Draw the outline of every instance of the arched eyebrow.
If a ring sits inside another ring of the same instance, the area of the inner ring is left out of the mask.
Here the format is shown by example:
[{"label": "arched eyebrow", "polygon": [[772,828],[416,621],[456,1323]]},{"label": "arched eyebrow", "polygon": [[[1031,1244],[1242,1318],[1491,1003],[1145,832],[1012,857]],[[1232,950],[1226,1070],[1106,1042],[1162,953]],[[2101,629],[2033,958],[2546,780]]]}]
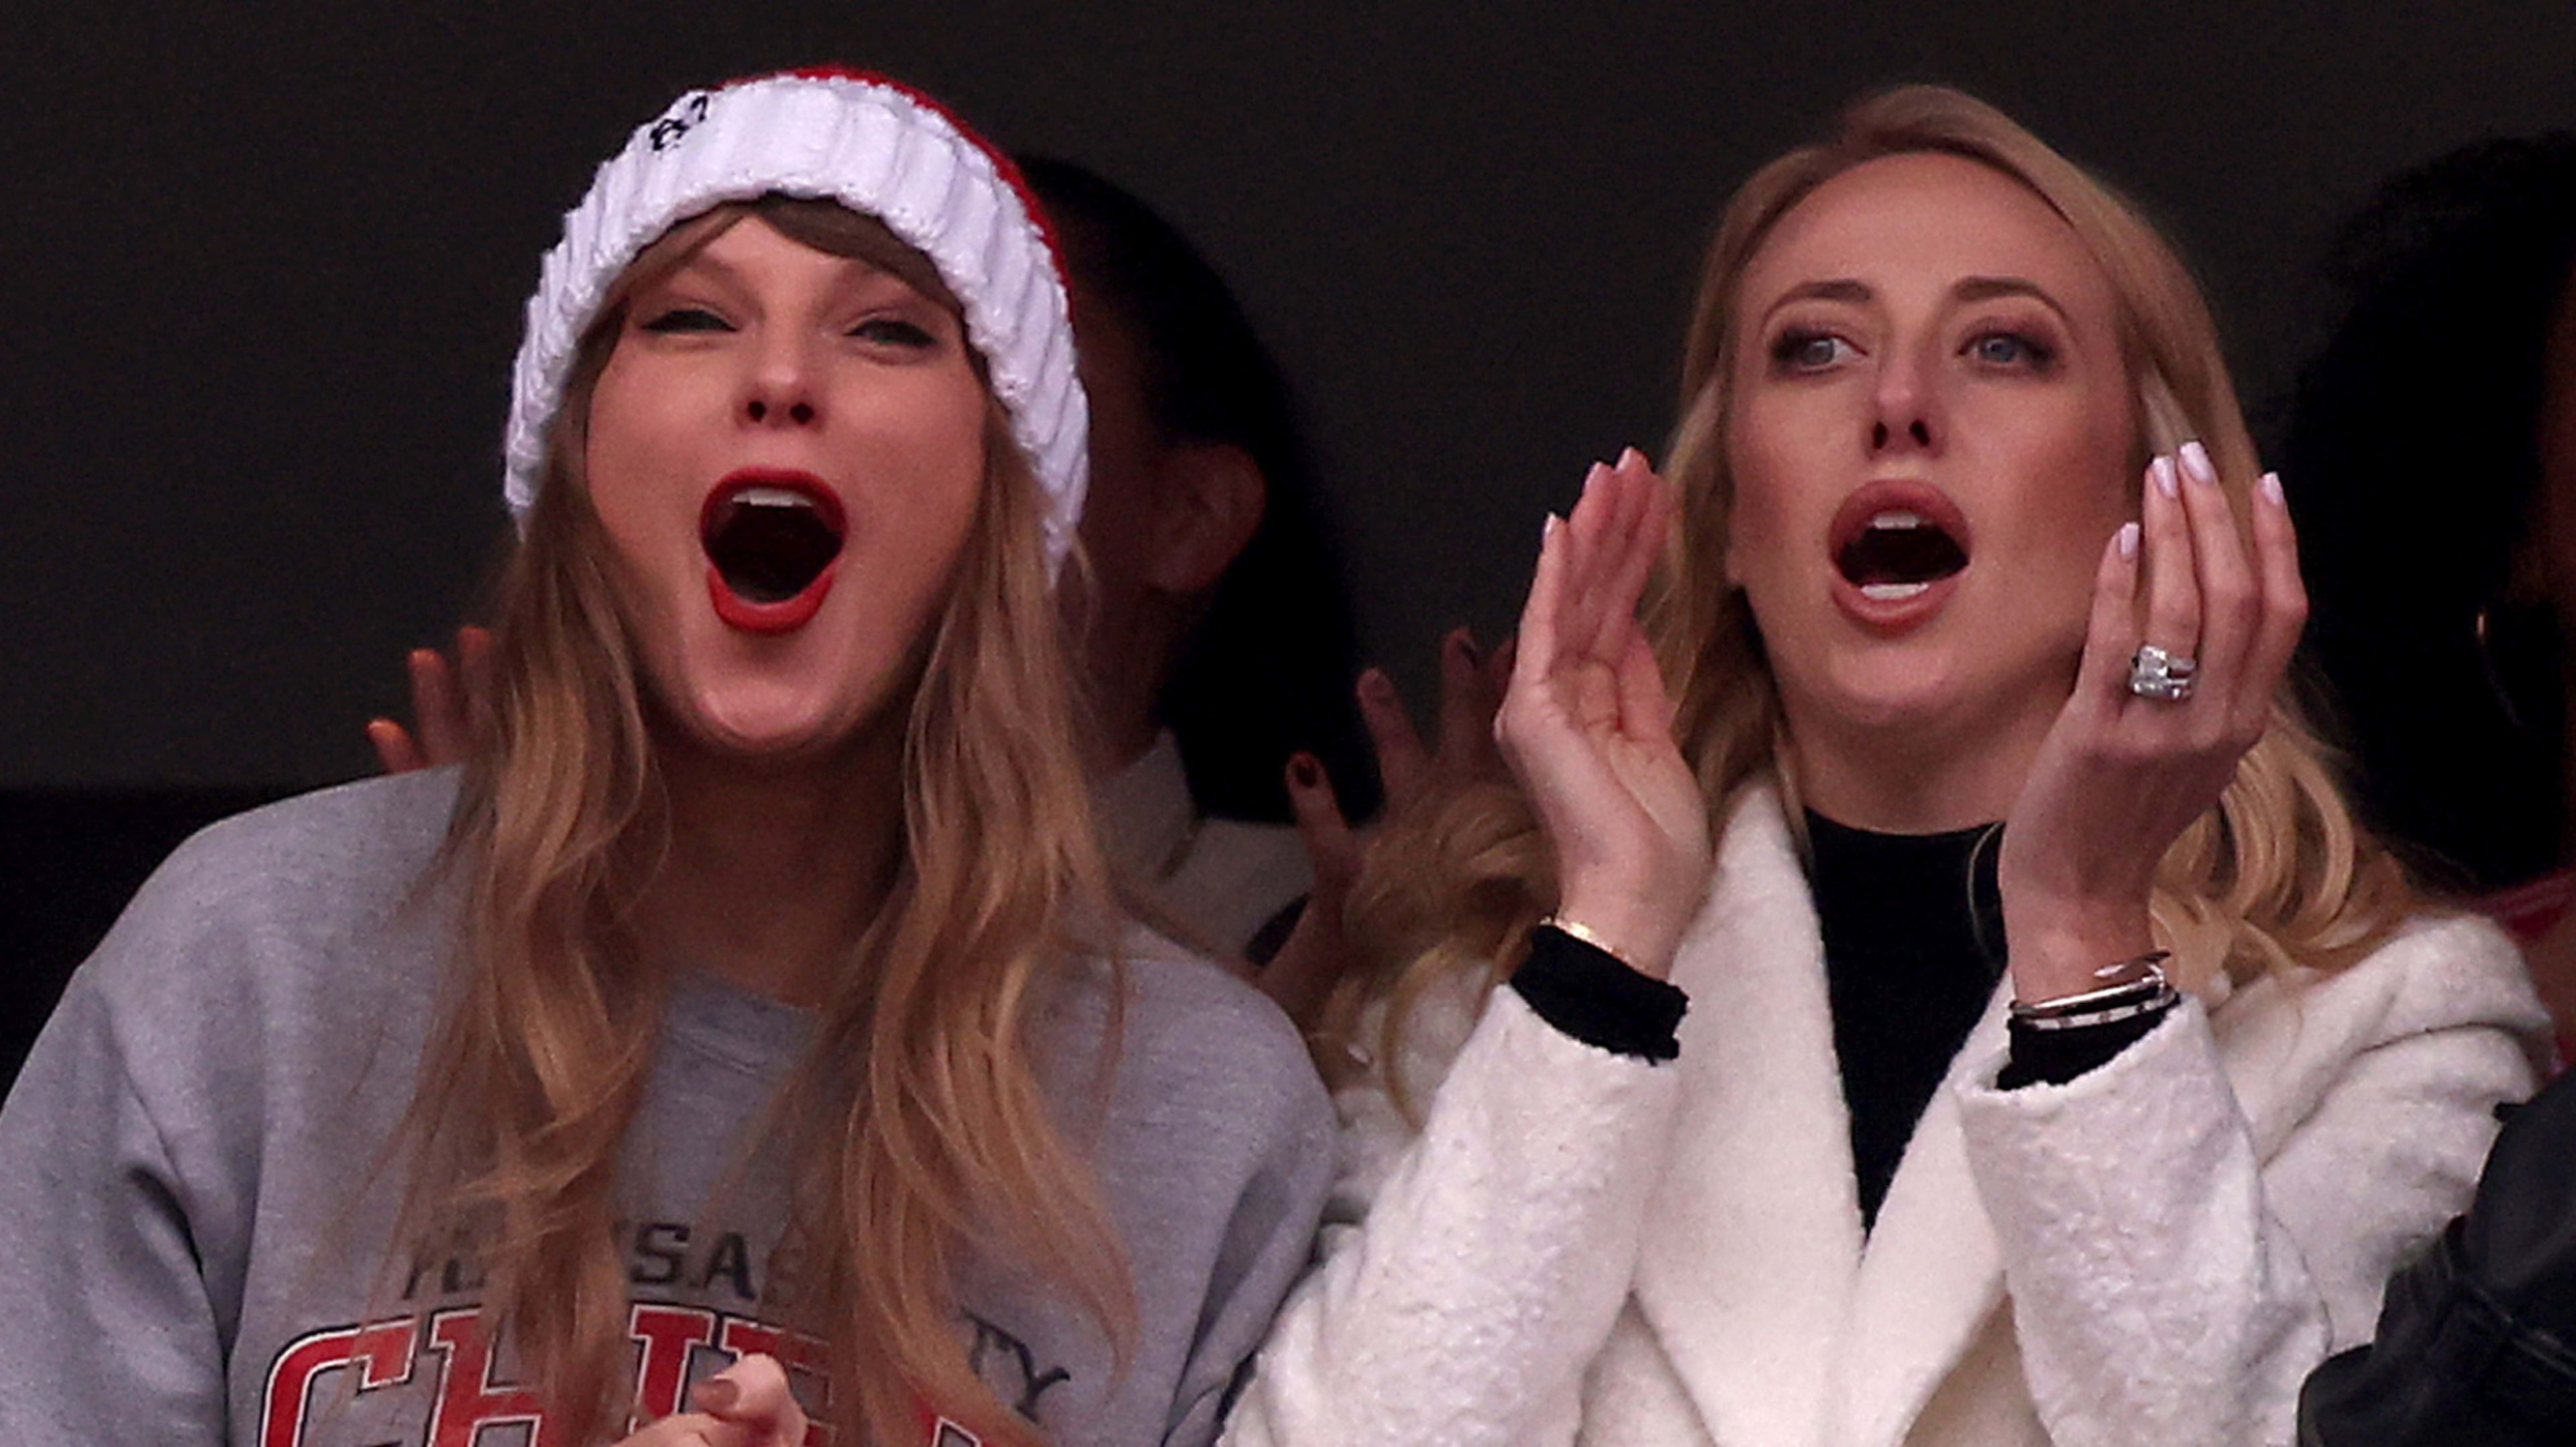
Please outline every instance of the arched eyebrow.
[{"label": "arched eyebrow", "polygon": [[2045,306],[2071,325],[2064,308],[2047,290],[2035,282],[2019,277],[1972,277],[1960,279],[1951,289],[1954,301],[1971,304],[2006,297],[2028,297]]},{"label": "arched eyebrow", "polygon": [[1820,279],[1800,283],[1790,288],[1772,302],[1762,315],[1764,321],[1784,307],[1806,300],[1820,300],[1864,305],[1875,299],[1875,293],[1866,283],[1852,279]]}]

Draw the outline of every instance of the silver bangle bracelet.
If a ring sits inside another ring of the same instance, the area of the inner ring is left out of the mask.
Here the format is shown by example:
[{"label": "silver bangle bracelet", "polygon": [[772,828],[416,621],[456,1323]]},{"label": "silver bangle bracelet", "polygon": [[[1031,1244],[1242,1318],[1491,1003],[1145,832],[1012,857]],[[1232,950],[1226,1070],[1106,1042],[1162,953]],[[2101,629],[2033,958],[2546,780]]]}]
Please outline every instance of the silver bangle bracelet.
[{"label": "silver bangle bracelet", "polygon": [[2121,1003],[2079,1012],[2035,1017],[2015,1014],[2012,1023],[2024,1029],[2040,1032],[2076,1031],[2164,1013],[2179,1003],[2180,993],[2168,985],[2154,993]]},{"label": "silver bangle bracelet", "polygon": [[2134,969],[2143,971],[2135,977],[2085,992],[2034,1003],[2015,1001],[2009,1007],[2012,1020],[2044,1028],[2070,1028],[2065,1026],[2051,1027],[2044,1022],[2079,1019],[2094,1023],[2109,1023],[2099,1018],[2105,1011],[2125,1011],[2114,1018],[2132,1018],[2138,1011],[2131,1006],[2168,1006],[2180,997],[2161,968],[2170,952],[2160,950],[2113,965],[2096,975],[2122,973]]}]

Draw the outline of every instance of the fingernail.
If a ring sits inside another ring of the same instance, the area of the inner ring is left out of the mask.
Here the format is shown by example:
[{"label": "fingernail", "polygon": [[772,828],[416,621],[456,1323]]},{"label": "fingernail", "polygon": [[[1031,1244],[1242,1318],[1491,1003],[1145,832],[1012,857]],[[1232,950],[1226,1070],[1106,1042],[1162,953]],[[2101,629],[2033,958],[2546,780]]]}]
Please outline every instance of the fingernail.
[{"label": "fingernail", "polygon": [[1561,525],[1562,521],[1560,517],[1551,511],[1544,517],[1542,532],[1542,547],[1552,538]]},{"label": "fingernail", "polygon": [[2135,521],[2123,523],[2116,535],[2116,544],[2120,557],[2124,560],[2134,560],[2138,553],[2141,537],[2141,525]]},{"label": "fingernail", "polygon": [[2184,443],[2179,451],[2182,466],[2194,481],[2206,484],[2217,482],[2217,475],[2206,451],[2200,442],[2195,440]]},{"label": "fingernail", "polygon": [[2287,506],[2281,480],[2277,472],[2265,472],[2258,483],[2258,492],[2265,501],[2277,506]]},{"label": "fingernail", "polygon": [[1298,787],[1312,790],[1321,783],[1321,770],[1319,762],[1310,754],[1300,753],[1292,756],[1289,766],[1291,777]]},{"label": "fingernail", "polygon": [[720,1413],[733,1409],[740,1397],[742,1389],[734,1382],[720,1375],[697,1384],[692,1394],[697,1405],[708,1412]]},{"label": "fingernail", "polygon": [[1390,677],[1381,670],[1373,667],[1363,671],[1359,680],[1360,692],[1371,701],[1382,704],[1392,702],[1396,695]]},{"label": "fingernail", "polygon": [[1644,456],[1635,446],[1631,445],[1624,448],[1618,460],[1619,467],[1624,470],[1634,467],[1642,467],[1647,463]]},{"label": "fingernail", "polygon": [[1587,470],[1583,486],[1583,493],[1587,496],[1610,471],[1608,465],[1596,461]]},{"label": "fingernail", "polygon": [[2177,498],[2179,494],[2178,477],[2173,460],[2169,457],[2160,455],[2150,463],[2149,475],[2158,491],[2169,498]]}]

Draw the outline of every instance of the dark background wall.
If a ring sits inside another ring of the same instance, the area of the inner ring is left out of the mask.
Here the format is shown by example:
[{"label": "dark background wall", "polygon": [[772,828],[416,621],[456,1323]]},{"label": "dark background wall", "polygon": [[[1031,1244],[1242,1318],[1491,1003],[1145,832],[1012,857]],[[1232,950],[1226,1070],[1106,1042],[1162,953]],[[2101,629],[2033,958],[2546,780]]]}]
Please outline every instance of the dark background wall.
[{"label": "dark background wall", "polygon": [[1692,263],[1717,203],[1752,164],[1805,135],[1851,93],[1899,79],[1950,79],[1980,91],[2128,186],[2175,229],[2213,286],[2249,393],[2274,391],[2319,328],[2309,269],[2329,225],[2383,173],[2479,134],[2576,125],[2576,22],[2563,4],[2468,0],[2438,6],[1854,4],[1009,4],[956,0],[832,4],[55,5],[11,19],[0,65],[9,219],[0,228],[0,498],[0,787],[311,785],[368,771],[361,720],[400,702],[400,651],[439,638],[457,617],[501,529],[496,462],[507,365],[537,258],[598,160],[682,86],[824,57],[887,68],[947,96],[1004,142],[1086,159],[1164,205],[1233,278],[1298,379],[1319,434],[1372,650],[1420,681],[1439,628],[1508,620],[1543,507],[1562,503],[1588,459],[1662,436]]}]

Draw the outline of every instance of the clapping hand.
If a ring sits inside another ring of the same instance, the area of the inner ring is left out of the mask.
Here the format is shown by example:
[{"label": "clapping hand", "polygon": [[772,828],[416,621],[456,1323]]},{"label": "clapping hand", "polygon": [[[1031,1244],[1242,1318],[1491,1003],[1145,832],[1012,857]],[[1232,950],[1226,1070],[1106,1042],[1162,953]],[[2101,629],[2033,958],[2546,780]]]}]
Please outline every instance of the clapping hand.
[{"label": "clapping hand", "polygon": [[1655,978],[1664,976],[1706,889],[1712,853],[1705,800],[1672,735],[1673,711],[1636,609],[1673,517],[1672,491],[1632,448],[1613,466],[1595,466],[1569,518],[1549,519],[1520,630],[1517,657],[1494,728],[1504,756],[1533,804],[1557,858],[1561,919],[1580,926],[1631,965]]},{"label": "clapping hand", "polygon": [[2074,691],[2044,741],[2007,823],[1999,866],[2015,994],[2033,1003],[2096,989],[2101,971],[2151,948],[2147,908],[2158,865],[2182,831],[2217,803],[2241,760],[2269,726],[2279,685],[2307,613],[2294,533],[2277,478],[2267,475],[2253,491],[2250,553],[2210,458],[2198,444],[2186,444],[2176,458],[2157,458],[2142,491],[2143,523],[2125,525],[2106,547],[2097,575],[2087,637]]}]

